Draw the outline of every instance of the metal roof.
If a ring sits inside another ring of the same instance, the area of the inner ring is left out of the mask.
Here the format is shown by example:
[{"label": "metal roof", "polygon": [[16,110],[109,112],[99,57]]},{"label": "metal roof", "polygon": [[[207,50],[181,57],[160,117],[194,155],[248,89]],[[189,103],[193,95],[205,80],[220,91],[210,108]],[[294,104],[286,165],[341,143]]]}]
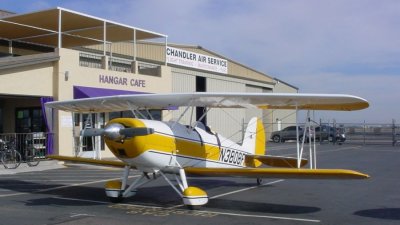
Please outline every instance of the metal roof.
[{"label": "metal roof", "polygon": [[[57,8],[23,14],[18,14],[0,18],[0,38],[11,40],[15,40],[22,41],[44,45],[64,48],[104,43],[151,39],[156,38],[167,38],[167,36],[162,34],[103,19],[63,8],[57,7]],[[59,41],[59,36],[62,39]]]}]

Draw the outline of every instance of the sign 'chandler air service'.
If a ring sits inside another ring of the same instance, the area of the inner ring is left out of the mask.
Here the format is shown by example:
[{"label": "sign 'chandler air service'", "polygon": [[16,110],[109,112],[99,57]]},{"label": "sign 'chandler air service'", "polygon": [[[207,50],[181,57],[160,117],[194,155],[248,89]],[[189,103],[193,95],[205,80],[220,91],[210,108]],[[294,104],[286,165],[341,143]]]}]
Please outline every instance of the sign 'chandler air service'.
[{"label": "sign 'chandler air service'", "polygon": [[222,59],[198,53],[192,52],[171,47],[167,47],[166,55],[167,63],[172,64],[188,67],[205,70],[210,71],[227,74],[228,70],[227,68],[228,64],[227,60]]}]

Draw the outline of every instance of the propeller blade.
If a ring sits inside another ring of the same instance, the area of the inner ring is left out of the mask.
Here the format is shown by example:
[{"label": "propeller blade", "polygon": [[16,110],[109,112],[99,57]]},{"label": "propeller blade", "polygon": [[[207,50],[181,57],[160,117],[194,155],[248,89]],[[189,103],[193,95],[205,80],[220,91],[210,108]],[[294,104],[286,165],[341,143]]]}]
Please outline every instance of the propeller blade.
[{"label": "propeller blade", "polygon": [[143,136],[155,133],[153,128],[148,128],[144,127],[142,128],[127,128],[121,129],[119,133],[122,135],[123,135],[128,138],[138,136]]},{"label": "propeller blade", "polygon": [[81,131],[81,136],[86,137],[99,136],[103,135],[104,131],[104,129],[96,128],[88,128]]}]

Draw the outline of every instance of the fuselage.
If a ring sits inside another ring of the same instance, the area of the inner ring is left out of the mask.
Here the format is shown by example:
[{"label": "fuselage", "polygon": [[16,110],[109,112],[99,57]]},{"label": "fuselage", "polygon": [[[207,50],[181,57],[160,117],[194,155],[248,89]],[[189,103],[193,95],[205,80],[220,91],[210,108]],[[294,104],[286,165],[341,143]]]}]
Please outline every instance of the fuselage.
[{"label": "fuselage", "polygon": [[154,133],[148,135],[132,137],[121,141],[114,141],[106,138],[106,143],[115,156],[121,160],[145,172],[152,172],[167,169],[171,167],[210,167],[233,168],[245,167],[245,155],[250,153],[240,145],[218,134],[211,131],[204,126],[189,127],[175,122],[168,122],[149,120],[126,118],[117,118],[108,123],[119,123],[126,127],[145,127],[154,129]]}]

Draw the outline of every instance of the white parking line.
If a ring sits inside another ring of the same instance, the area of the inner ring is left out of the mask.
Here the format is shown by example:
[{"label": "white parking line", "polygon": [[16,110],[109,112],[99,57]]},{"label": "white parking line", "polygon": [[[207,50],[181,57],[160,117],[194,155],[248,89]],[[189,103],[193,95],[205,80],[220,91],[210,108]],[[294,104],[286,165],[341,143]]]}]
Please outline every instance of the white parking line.
[{"label": "white parking line", "polygon": [[258,188],[262,186],[266,186],[270,185],[284,181],[283,179],[279,180],[274,181],[259,185],[246,188],[241,189],[234,191],[218,195],[208,198],[210,199],[214,199],[225,196],[241,192],[250,190]]},{"label": "white parking line", "polygon": [[[266,215],[247,214],[235,213],[231,213],[212,211],[201,211],[199,210],[198,212],[212,213],[214,214],[225,215],[242,217],[263,218],[273,219],[288,220],[295,221],[310,222],[317,223],[322,222],[319,220],[315,220],[299,218],[287,217],[266,216]],[[213,196],[208,199],[214,199],[229,195],[230,195],[258,188],[263,186],[267,186],[270,185],[284,181],[283,179],[279,180],[278,180],[270,182],[260,185],[250,187],[241,189],[234,191]],[[167,209],[171,209],[178,208],[183,206],[185,205],[177,205],[172,207],[168,207]]]},{"label": "white parking line", "polygon": [[[118,178],[111,178],[113,179],[108,179],[93,181],[89,182],[79,183],[69,185],[65,185],[57,187],[50,188],[44,189],[39,190],[31,192],[17,193],[0,195],[0,199],[2,197],[7,197],[24,195],[36,193],[42,193],[44,192],[56,190],[68,188],[70,187],[81,186],[98,183],[103,183],[109,181],[111,181],[116,179]],[[134,176],[129,176],[129,178],[139,177],[141,175],[136,175]]]},{"label": "white parking line", "polygon": [[[261,215],[251,214],[231,213],[214,211],[204,210],[197,210],[194,212],[198,213],[202,213],[218,215],[234,216],[239,217],[263,218],[269,219],[286,220],[303,222],[307,222],[318,223],[322,221],[318,220],[306,219],[301,218],[283,217],[271,216]],[[107,204],[105,205],[111,204],[108,202],[98,201],[82,199],[69,198],[57,197],[52,197],[55,199],[84,202],[100,204]],[[164,210],[168,210],[172,208],[168,207],[146,206],[141,205],[131,204],[116,204],[119,205],[131,207],[135,207],[151,209]],[[183,211],[187,211],[192,212],[192,210],[180,209],[178,210]],[[279,181],[275,181],[275,183],[277,182]]]},{"label": "white parking line", "polygon": [[322,221],[318,220],[306,219],[300,218],[284,217],[268,216],[262,215],[248,214],[230,213],[221,212],[209,211],[198,211],[201,212],[213,213],[215,214],[232,216],[243,217],[262,218],[272,219],[283,220],[297,221],[306,222],[319,223]]},{"label": "white parking line", "polygon": [[[304,222],[308,222],[317,223],[322,222],[319,220],[314,220],[301,218],[283,217],[272,216],[252,214],[233,213],[213,211],[208,211],[204,210],[204,211],[197,210],[196,212],[210,213],[220,215],[232,216],[243,217],[260,218],[273,219],[286,220]],[[111,179],[107,179],[88,182],[74,184],[38,190],[37,191],[20,193],[6,194],[0,195],[0,197],[6,197],[17,196],[36,193],[41,193],[56,190],[63,189],[71,187],[88,185],[90,184],[101,183],[117,179],[113,178]],[[277,180],[275,181],[269,182],[258,186],[254,186],[246,188],[241,189],[234,191],[210,197],[210,199],[214,199],[233,194],[258,188],[262,186],[266,186],[270,185],[284,181],[285,180]],[[106,204],[106,205],[110,204],[109,202],[90,200],[69,198],[57,197],[52,197],[55,199],[75,201],[88,202],[100,204]],[[179,205],[171,207],[157,207],[137,205],[133,205],[131,206],[159,209],[171,209],[178,208],[184,205]],[[136,175],[135,176],[131,176],[128,178],[133,178],[141,175]]]}]

